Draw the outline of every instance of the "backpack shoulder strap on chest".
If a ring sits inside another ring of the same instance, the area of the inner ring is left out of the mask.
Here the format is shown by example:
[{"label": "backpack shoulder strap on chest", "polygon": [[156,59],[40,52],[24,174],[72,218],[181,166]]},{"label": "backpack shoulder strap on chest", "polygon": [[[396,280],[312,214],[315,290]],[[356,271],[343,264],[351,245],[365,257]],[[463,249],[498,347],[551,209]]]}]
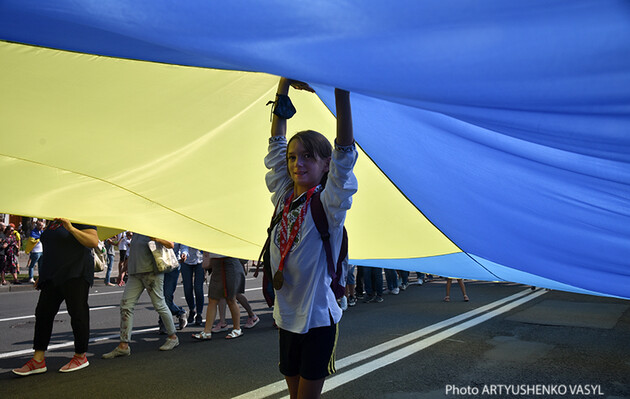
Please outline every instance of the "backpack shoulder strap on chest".
[{"label": "backpack shoulder strap on chest", "polygon": [[326,255],[328,267],[328,271],[332,279],[331,287],[336,297],[339,298],[345,294],[345,286],[340,283],[343,276],[343,262],[347,256],[348,252],[348,241],[347,232],[344,225],[342,242],[336,268],[333,261],[332,251],[330,241],[329,225],[327,219],[320,197],[320,191],[312,196],[310,205],[311,207],[311,213],[318,231],[322,239]]}]

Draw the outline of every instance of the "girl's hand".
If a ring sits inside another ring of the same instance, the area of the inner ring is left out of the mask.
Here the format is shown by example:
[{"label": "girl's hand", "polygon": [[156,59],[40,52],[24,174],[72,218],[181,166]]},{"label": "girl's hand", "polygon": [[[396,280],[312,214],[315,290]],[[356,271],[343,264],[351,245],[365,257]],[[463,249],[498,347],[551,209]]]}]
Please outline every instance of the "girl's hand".
[{"label": "girl's hand", "polygon": [[301,81],[294,80],[290,80],[290,86],[297,90],[304,90],[313,93],[315,93],[315,89],[311,88],[309,84]]}]

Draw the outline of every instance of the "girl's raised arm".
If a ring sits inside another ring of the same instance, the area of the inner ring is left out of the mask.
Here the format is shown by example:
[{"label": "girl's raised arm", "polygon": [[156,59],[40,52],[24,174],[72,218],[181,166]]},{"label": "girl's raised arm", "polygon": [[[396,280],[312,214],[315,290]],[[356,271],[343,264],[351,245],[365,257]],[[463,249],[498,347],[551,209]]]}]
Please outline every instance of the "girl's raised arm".
[{"label": "girl's raised arm", "polygon": [[352,119],[350,101],[350,94],[348,91],[336,88],[335,91],[335,96],[337,116],[337,127],[336,144],[342,146],[348,146],[354,143]]},{"label": "girl's raised arm", "polygon": [[[286,137],[286,119],[278,117],[277,115],[273,114],[271,133],[271,137],[280,136]],[[283,95],[287,95],[289,90],[290,84],[290,80],[286,78],[282,77],[279,82],[277,92],[277,94]]]},{"label": "girl's raised arm", "polygon": [[[297,90],[303,90],[314,93],[315,92],[307,83],[282,77],[279,82],[277,92],[276,104],[273,105],[276,106],[279,100],[278,96],[287,96],[290,86]],[[271,133],[272,137],[279,136],[286,137],[286,119],[277,115],[274,111],[273,115]],[[289,118],[296,112],[288,98],[283,100],[283,104],[288,107],[293,108],[292,112],[285,117]]]}]

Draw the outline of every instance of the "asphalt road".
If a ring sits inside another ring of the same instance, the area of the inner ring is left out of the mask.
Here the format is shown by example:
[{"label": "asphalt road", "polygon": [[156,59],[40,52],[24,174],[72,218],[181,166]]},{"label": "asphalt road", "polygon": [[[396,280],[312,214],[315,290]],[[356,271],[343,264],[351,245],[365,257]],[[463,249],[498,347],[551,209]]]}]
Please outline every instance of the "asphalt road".
[{"label": "asphalt road", "polygon": [[[359,304],[345,312],[341,323],[337,354],[337,374],[327,378],[323,398],[380,398],[395,399],[430,398],[630,398],[630,301],[542,290],[533,291],[522,285],[506,283],[466,282],[471,302],[463,302],[458,287],[454,284],[450,303],[444,303],[444,280],[438,280],[421,286],[413,285],[399,295],[387,295],[383,303]],[[73,373],[63,374],[56,372],[72,355],[72,337],[69,318],[64,312],[57,317],[50,349],[47,353],[48,373],[28,377],[15,377],[10,370],[23,364],[30,358],[37,292],[26,290],[0,293],[0,398],[228,398],[285,397],[287,393],[283,380],[277,369],[277,331],[272,327],[271,311],[266,307],[259,289],[260,281],[248,280],[246,295],[263,321],[236,340],[226,341],[225,333],[215,334],[210,342],[196,342],[190,335],[202,327],[188,327],[179,333],[181,345],[169,353],[157,350],[165,337],[157,334],[157,317],[145,292],[136,309],[131,357],[103,360],[101,355],[116,347],[119,322],[118,304],[123,290],[118,287],[105,287],[99,279],[92,290],[90,298],[92,343],[88,352],[90,367]],[[185,305],[181,284],[174,295],[178,304]]]}]

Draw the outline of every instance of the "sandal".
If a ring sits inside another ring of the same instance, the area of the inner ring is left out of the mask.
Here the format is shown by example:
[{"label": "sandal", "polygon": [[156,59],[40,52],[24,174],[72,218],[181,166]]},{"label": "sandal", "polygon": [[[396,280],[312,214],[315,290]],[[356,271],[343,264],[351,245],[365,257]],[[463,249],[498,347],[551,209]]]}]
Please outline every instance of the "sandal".
[{"label": "sandal", "polygon": [[450,302],[450,296],[445,296],[444,301],[445,302]]},{"label": "sandal", "polygon": [[224,325],[218,324],[217,324],[210,330],[214,333],[222,332],[225,331],[229,330],[229,328],[227,324],[222,324]]},{"label": "sandal", "polygon": [[466,295],[464,295],[464,301],[467,302],[469,301],[469,297]]},{"label": "sandal", "polygon": [[204,331],[202,331],[202,332],[194,334],[192,334],[192,337],[198,340],[209,340],[211,339],[212,333],[207,333]]},{"label": "sandal", "polygon": [[224,338],[229,339],[234,339],[239,337],[243,335],[243,333],[241,329],[234,329]]}]

